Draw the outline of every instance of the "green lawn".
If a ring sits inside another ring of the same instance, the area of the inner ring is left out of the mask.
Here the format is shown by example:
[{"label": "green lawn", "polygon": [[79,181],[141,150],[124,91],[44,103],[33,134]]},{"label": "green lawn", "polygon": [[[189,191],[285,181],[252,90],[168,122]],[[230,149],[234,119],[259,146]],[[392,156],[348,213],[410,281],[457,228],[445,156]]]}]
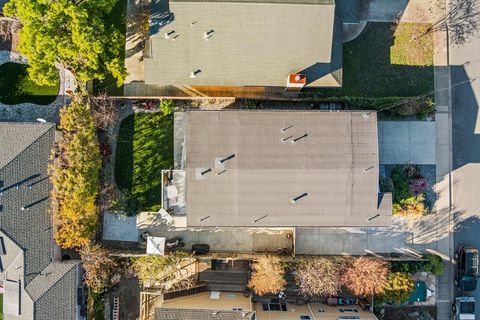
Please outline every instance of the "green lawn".
[{"label": "green lawn", "polygon": [[394,32],[391,23],[368,23],[361,35],[352,41],[343,44],[343,89],[319,90],[321,96],[334,96],[379,97],[408,97],[426,93],[432,91],[434,86],[433,67],[433,38],[431,34],[411,42],[412,34],[419,34],[429,26],[429,24],[401,23]]},{"label": "green lawn", "polygon": [[[127,33],[126,32],[126,22],[127,0],[117,0],[116,4],[111,13],[106,18],[106,24],[113,25],[117,29],[123,34]],[[116,84],[116,79],[109,75],[102,81],[95,81],[95,93],[106,92],[110,95],[123,95],[123,85],[119,87]],[[125,46],[123,46],[123,50],[120,58],[123,65],[125,57]]]},{"label": "green lawn", "polygon": [[140,209],[150,211],[155,211],[160,208],[161,178],[161,169],[168,169],[173,165],[173,115],[166,116],[161,113],[139,113],[127,117],[121,124],[117,146],[115,168],[115,177],[118,187],[122,190],[128,190],[131,194],[139,203]]},{"label": "green lawn", "polygon": [[58,93],[58,84],[55,86],[41,86],[37,85],[32,81],[29,78],[26,65],[8,62],[0,65],[0,102],[10,105],[28,102],[44,105],[51,103],[54,101]]}]

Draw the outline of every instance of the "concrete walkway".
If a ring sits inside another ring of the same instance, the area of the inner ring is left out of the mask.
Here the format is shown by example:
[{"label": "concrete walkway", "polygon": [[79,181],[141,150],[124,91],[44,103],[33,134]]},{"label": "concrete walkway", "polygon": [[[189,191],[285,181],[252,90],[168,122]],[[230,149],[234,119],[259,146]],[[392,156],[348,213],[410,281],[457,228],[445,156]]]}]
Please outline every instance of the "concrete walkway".
[{"label": "concrete walkway", "polygon": [[380,164],[418,164],[427,165],[436,163],[435,144],[436,127],[435,122],[431,121],[378,121],[379,144]]}]

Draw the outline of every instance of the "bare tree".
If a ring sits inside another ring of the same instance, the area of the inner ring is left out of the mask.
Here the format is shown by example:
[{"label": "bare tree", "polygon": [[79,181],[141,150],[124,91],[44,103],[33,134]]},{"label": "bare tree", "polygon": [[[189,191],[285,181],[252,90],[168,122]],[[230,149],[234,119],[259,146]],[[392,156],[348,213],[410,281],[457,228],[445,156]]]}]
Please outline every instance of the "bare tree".
[{"label": "bare tree", "polygon": [[247,286],[254,291],[258,295],[263,295],[269,293],[278,293],[285,289],[286,281],[284,278],[285,271],[280,258],[276,256],[262,256],[255,260],[252,266],[253,272]]},{"label": "bare tree", "polygon": [[[446,31],[448,28],[449,34],[449,39],[456,44],[461,44],[467,41],[468,37],[474,36],[478,31],[479,26],[478,22],[480,14],[480,8],[476,1],[477,0],[454,0],[443,16],[437,20],[426,30],[418,34],[412,35],[412,41],[415,41],[424,36],[440,31]],[[399,19],[395,22],[398,24]]]},{"label": "bare tree", "polygon": [[94,97],[91,98],[92,114],[94,121],[95,127],[100,128],[98,129],[106,130],[118,120],[118,109],[115,101],[111,99],[106,93],[102,93]]},{"label": "bare tree", "polygon": [[363,257],[355,259],[346,269],[342,277],[342,282],[354,295],[359,296],[383,294],[388,281],[389,267],[389,263],[383,260],[377,258]]},{"label": "bare tree", "polygon": [[340,258],[326,257],[314,257],[306,259],[300,261],[297,266],[296,271],[295,281],[301,293],[306,296],[332,296],[338,294],[341,288],[341,277],[344,268],[345,260]]}]

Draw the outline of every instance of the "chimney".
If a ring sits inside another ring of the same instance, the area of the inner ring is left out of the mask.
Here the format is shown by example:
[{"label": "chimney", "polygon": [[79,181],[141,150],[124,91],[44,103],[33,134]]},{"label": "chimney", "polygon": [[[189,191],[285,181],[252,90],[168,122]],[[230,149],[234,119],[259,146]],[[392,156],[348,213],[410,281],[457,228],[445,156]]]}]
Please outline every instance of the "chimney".
[{"label": "chimney", "polygon": [[286,91],[294,91],[298,92],[299,91],[306,85],[306,76],[307,75],[294,73],[295,74],[289,74],[287,78],[287,84]]}]

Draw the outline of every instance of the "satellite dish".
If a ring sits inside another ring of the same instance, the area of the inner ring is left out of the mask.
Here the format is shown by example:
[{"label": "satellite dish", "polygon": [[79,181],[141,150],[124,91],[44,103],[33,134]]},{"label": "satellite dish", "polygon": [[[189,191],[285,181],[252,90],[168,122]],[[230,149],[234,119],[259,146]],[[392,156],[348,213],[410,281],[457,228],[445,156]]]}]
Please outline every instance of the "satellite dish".
[{"label": "satellite dish", "polygon": [[36,120],[41,123],[47,123],[47,121],[45,119],[41,118],[37,118]]}]

